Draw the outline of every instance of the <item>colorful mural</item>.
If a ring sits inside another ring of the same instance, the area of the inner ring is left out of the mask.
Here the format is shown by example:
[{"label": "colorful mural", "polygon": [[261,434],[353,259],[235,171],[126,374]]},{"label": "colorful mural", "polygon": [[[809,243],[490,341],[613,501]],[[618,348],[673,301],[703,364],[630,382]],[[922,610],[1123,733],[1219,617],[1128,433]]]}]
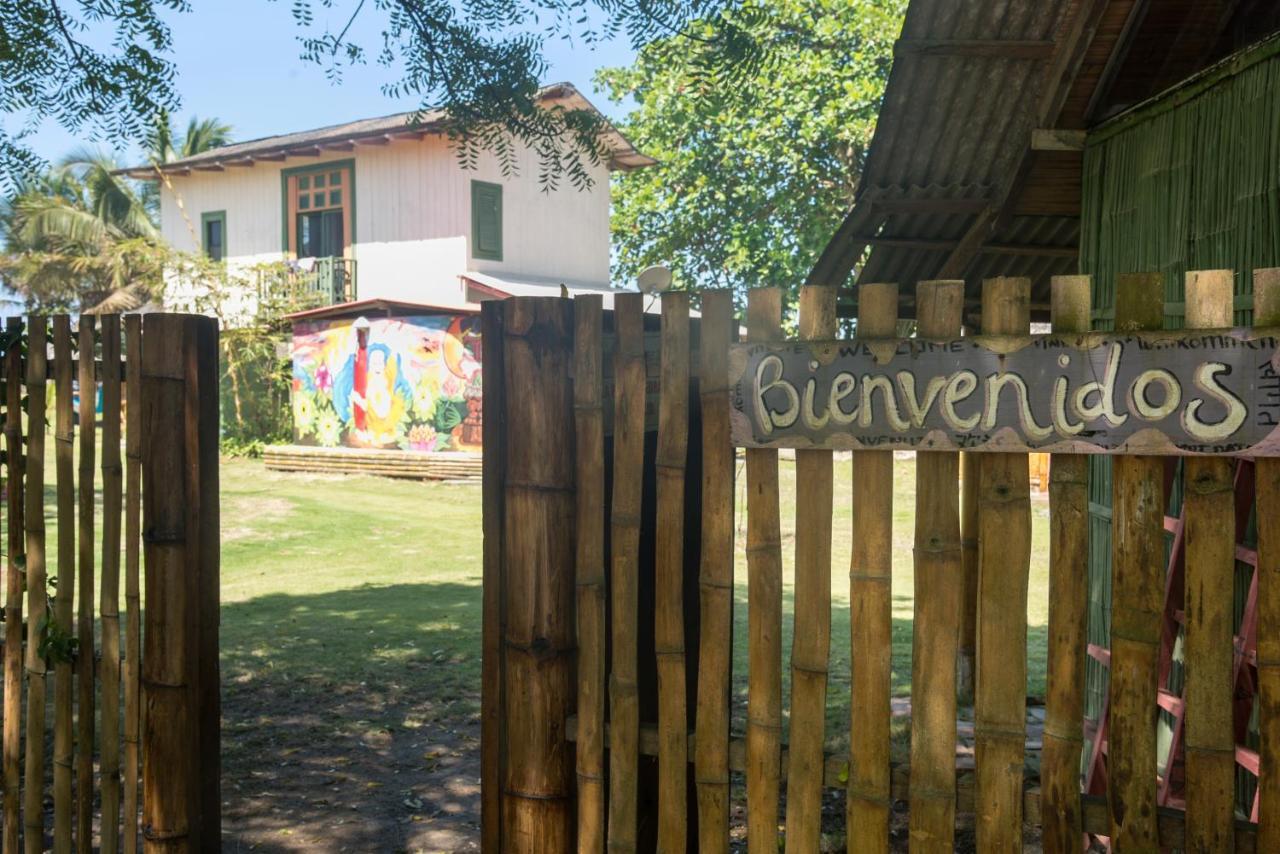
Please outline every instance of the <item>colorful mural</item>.
[{"label": "colorful mural", "polygon": [[431,451],[479,450],[481,443],[481,354],[478,316],[441,315],[366,319],[362,317],[295,322],[292,343],[294,437],[297,444]]}]

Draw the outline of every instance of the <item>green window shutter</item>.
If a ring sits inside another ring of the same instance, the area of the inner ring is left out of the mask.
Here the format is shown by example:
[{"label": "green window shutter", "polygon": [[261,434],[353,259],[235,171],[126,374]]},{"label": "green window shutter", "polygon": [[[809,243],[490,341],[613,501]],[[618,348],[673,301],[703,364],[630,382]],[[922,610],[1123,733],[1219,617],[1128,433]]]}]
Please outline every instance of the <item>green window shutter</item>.
[{"label": "green window shutter", "polygon": [[472,258],[501,261],[503,248],[502,213],[502,185],[479,181],[472,181],[471,186],[472,220]]}]

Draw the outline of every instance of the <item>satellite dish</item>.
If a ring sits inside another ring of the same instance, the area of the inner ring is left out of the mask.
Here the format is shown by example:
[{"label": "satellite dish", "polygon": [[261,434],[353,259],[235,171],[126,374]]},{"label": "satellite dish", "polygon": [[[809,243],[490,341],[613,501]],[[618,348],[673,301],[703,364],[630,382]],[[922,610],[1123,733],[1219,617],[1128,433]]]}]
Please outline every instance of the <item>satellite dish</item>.
[{"label": "satellite dish", "polygon": [[654,295],[664,292],[670,288],[673,279],[671,269],[663,265],[655,265],[647,268],[640,272],[637,278],[639,289],[646,294]]}]

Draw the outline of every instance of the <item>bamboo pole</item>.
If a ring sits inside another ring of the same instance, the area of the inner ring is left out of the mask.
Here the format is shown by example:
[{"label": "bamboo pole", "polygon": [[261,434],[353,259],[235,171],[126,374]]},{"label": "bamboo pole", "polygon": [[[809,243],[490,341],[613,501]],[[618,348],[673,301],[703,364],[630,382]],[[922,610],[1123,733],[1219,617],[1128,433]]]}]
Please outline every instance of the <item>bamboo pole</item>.
[{"label": "bamboo pole", "polygon": [[145,319],[142,373],[142,458],[146,596],[143,665],[143,803],[147,854],[166,852],[215,852],[220,850],[220,769],[217,614],[219,574],[217,328],[214,319],[193,315],[149,314]]},{"label": "bamboo pole", "polygon": [[141,419],[142,412],[141,373],[142,327],[140,315],[130,314],[124,320],[127,351],[126,367],[126,415],[125,561],[126,640],[124,668],[124,726],[122,736],[124,747],[123,792],[123,850],[129,854],[137,854],[139,814],[138,791],[139,779],[141,616],[139,565],[141,533]]},{"label": "bamboo pole", "polygon": [[608,846],[611,852],[635,852],[637,841],[639,736],[639,709],[637,692],[638,634],[639,547],[643,473],[645,385],[643,294],[615,295],[614,324],[615,336],[614,365],[615,369],[614,444],[611,525],[612,666],[610,680],[610,752]]},{"label": "bamboo pole", "polygon": [[[891,792],[890,752],[892,628],[891,620],[893,460],[892,451],[855,451],[852,455],[852,550],[850,570],[851,678],[850,757],[846,806],[849,850],[874,854],[888,851]],[[858,287],[857,337],[861,340],[892,338],[896,333],[898,306],[897,284],[865,284]]]},{"label": "bamboo pole", "polygon": [[4,677],[3,775],[4,793],[3,851],[7,854],[17,854],[20,841],[20,802],[23,682],[23,617],[22,597],[24,590],[22,492],[24,455],[21,420],[22,375],[21,318],[13,317],[6,322],[9,342],[4,359],[6,411],[5,421],[7,530]]},{"label": "bamboo pole", "polygon": [[700,586],[701,623],[696,717],[695,764],[698,810],[699,850],[703,854],[729,854],[729,751],[734,555],[734,476],[735,454],[729,432],[728,344],[738,338],[733,313],[732,293],[726,289],[702,293],[700,333],[700,389],[703,475],[701,519]]},{"label": "bamboo pole", "polygon": [[81,854],[90,854],[92,846],[92,818],[94,797],[95,701],[94,573],[95,449],[96,396],[95,359],[95,316],[82,314],[79,321],[78,350],[79,428],[78,551],[77,654],[77,753],[76,757],[77,795],[76,805],[77,851]]},{"label": "bamboo pole", "polygon": [[[1258,851],[1280,851],[1280,458],[1259,457],[1255,461],[1255,482],[1257,533],[1257,657],[1259,722]],[[1254,327],[1280,327],[1280,268],[1254,270]],[[1272,388],[1280,383],[1280,374],[1260,379],[1260,383]]]},{"label": "bamboo pole", "polygon": [[[1184,647],[1186,673],[1184,735],[1187,824],[1187,852],[1231,852],[1234,846],[1235,770],[1235,742],[1233,716],[1233,600],[1235,565],[1235,516],[1233,461],[1226,457],[1190,457],[1185,460],[1184,479],[1186,633]],[[1233,325],[1234,274],[1230,269],[1186,273],[1186,328],[1225,328]]]},{"label": "bamboo pole", "polygon": [[[28,400],[28,429],[25,502],[26,561],[28,589],[28,626],[37,631],[46,623],[48,609],[44,509],[44,483],[47,365],[47,320],[42,316],[31,316],[29,328],[26,383]],[[45,740],[47,693],[47,667],[38,640],[32,638],[27,642],[26,665],[28,679],[24,819],[25,854],[42,854],[44,847]]]},{"label": "bamboo pole", "polygon": [[503,784],[503,835],[505,850],[513,852],[567,851],[574,837],[573,802],[574,766],[563,728],[575,702],[574,657],[574,472],[571,302],[556,298],[515,298],[504,302],[505,374],[507,418],[504,551],[506,632],[505,636],[507,760]]},{"label": "bamboo pole", "polygon": [[483,457],[482,501],[483,512],[481,740],[481,847],[484,852],[503,850],[501,813],[506,734],[503,718],[505,706],[505,669],[502,646],[505,630],[503,611],[505,581],[502,569],[505,516],[504,506],[506,409],[504,386],[504,359],[503,306],[496,300],[482,303],[481,315],[485,378],[484,383],[482,431]]},{"label": "bamboo pole", "polygon": [[[1043,833],[1042,842],[1046,854],[1079,854],[1083,830],[1080,773],[1083,731],[1088,584],[1087,565],[1089,539],[1088,520],[1087,455],[1057,453],[1051,457],[1049,494],[1050,520],[1049,611],[1046,714],[1041,764]],[[1091,279],[1087,276],[1054,276],[1051,282],[1051,313],[1054,333],[1067,335],[1090,331]]]},{"label": "bamboo pole", "polygon": [[[75,513],[72,343],[70,319],[66,314],[53,317],[55,393],[55,445],[57,532],[57,569],[54,614],[59,637],[68,641],[73,635],[73,604],[75,588]],[[74,747],[73,722],[73,672],[70,651],[63,648],[55,661],[54,788],[54,854],[70,854],[73,842],[73,763]]]},{"label": "bamboo pole", "polygon": [[659,752],[658,761],[658,847],[663,852],[684,852],[687,839],[688,727],[685,666],[683,579],[684,535],[684,498],[688,435],[689,363],[689,292],[667,292],[661,296],[661,331],[659,421],[655,462],[657,507],[655,557],[655,650],[657,659]]},{"label": "bamboo pole", "polygon": [[[777,450],[770,449],[746,449],[748,608],[748,697],[746,735],[746,768],[748,848],[770,852],[778,847],[778,819],[781,767],[781,671],[782,567]],[[748,339],[753,342],[781,340],[782,291],[778,288],[755,288],[748,293]]]},{"label": "bamboo pole", "polygon": [[604,487],[602,296],[590,295],[574,299],[574,391],[576,458],[576,558],[578,665],[578,689],[577,712],[578,849],[581,854],[604,852],[606,843],[604,770],[607,633],[604,552]]},{"label": "bamboo pole", "polygon": [[[832,517],[834,498],[833,456],[831,450],[796,450],[796,518],[791,713],[786,819],[786,851],[810,853],[819,849],[821,834],[822,776],[831,627]],[[800,338],[821,341],[836,337],[836,288],[810,285],[801,290],[799,309]]]},{"label": "bamboo pole", "polygon": [[[955,452],[919,451],[916,460],[916,514],[914,564],[915,607],[913,625],[910,820],[910,845],[912,852],[953,852],[955,821],[956,692],[957,652],[964,589],[963,560],[960,535],[959,458]],[[950,339],[960,334],[964,300],[964,280],[920,282],[917,287],[917,336],[927,339]]]},{"label": "bamboo pole", "polygon": [[101,315],[103,412],[101,467],[103,488],[102,574],[99,611],[102,627],[101,700],[101,816],[100,833],[102,854],[115,854],[119,849],[119,818],[121,803],[120,758],[120,647],[119,586],[122,498],[121,435],[121,356],[120,319],[117,314]]},{"label": "bamboo pole", "polygon": [[[1120,456],[1113,457],[1112,610],[1109,717],[1108,794],[1113,826],[1112,845],[1117,852],[1155,850],[1158,845],[1156,817],[1156,730],[1158,659],[1164,581],[1163,460],[1156,456]],[[1116,285],[1116,330],[1131,331],[1158,329],[1163,325],[1163,277],[1159,274],[1119,275]]]},{"label": "bamboo pole", "polygon": [[[980,463],[978,522],[979,559],[977,613],[977,658],[974,721],[977,801],[980,806],[976,823],[977,849],[986,852],[1021,852],[1023,809],[1022,789],[1025,736],[1027,593],[1030,561],[1031,519],[1027,454],[986,454]],[[1025,334],[1029,329],[1030,281],[1024,278],[999,278],[983,281],[982,324],[985,334]]]},{"label": "bamboo pole", "polygon": [[978,567],[978,543],[977,522],[979,467],[979,456],[972,453],[960,453],[961,487],[960,513],[962,558],[962,599],[958,645],[956,687],[958,705],[972,706],[974,699],[974,685],[976,654],[976,618]]}]

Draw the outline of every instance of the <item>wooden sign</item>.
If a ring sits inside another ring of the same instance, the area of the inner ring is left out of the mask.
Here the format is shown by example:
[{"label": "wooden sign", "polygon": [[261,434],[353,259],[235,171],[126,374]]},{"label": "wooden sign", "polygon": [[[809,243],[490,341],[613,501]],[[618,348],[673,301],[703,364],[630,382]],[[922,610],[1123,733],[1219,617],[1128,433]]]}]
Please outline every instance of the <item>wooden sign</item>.
[{"label": "wooden sign", "polygon": [[1232,330],[1004,337],[979,336],[942,342],[916,339],[733,345],[730,360],[733,440],[740,447],[1021,451],[1119,454],[1280,456],[1280,361],[1277,329],[1236,329]]}]

